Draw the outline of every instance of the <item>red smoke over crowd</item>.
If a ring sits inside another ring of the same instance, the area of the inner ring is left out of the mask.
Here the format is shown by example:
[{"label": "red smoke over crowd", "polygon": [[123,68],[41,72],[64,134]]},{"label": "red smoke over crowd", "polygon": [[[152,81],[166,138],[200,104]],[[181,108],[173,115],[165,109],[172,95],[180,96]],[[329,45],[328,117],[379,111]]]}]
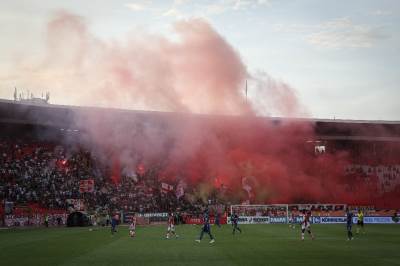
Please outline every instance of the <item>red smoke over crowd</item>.
[{"label": "red smoke over crowd", "polygon": [[[308,202],[368,203],[369,193],[350,193],[345,191],[343,175],[345,166],[349,164],[349,156],[345,153],[327,154],[320,157],[315,156],[313,147],[308,146],[307,141],[315,139],[313,124],[295,119],[276,122],[258,116],[278,115],[290,117],[303,116],[307,113],[305,108],[300,104],[293,89],[288,85],[274,79],[263,72],[253,74],[249,72],[236,50],[203,19],[194,19],[177,22],[173,27],[174,39],[163,36],[141,32],[127,35],[123,40],[102,40],[91,33],[84,18],[63,11],[56,14],[48,24],[45,58],[31,67],[35,70],[28,73],[21,80],[29,80],[31,86],[44,87],[50,84],[56,89],[51,93],[54,98],[64,100],[63,104],[86,105],[172,112],[133,116],[121,110],[119,117],[97,109],[86,115],[78,115],[75,120],[83,130],[86,145],[106,162],[112,161],[113,177],[117,183],[124,169],[159,167],[166,181],[182,179],[187,183],[201,188],[199,193],[205,197],[216,187],[226,191],[232,201],[241,201],[250,198],[252,202],[267,203]],[[247,99],[245,89],[247,79],[249,94]]]}]

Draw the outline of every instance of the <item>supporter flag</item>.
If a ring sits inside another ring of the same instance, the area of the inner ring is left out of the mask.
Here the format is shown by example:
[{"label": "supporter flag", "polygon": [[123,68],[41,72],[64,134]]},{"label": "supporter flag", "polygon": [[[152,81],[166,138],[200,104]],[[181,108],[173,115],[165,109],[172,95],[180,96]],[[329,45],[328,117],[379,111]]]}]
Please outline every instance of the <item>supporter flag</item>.
[{"label": "supporter flag", "polygon": [[248,197],[251,198],[253,197],[253,188],[254,186],[253,181],[254,177],[243,177],[242,180],[242,186],[243,190],[244,190],[248,193]]},{"label": "supporter flag", "polygon": [[67,207],[69,212],[79,211],[84,210],[84,204],[83,200],[79,199],[66,199]]},{"label": "supporter flag", "polygon": [[161,190],[163,193],[167,193],[171,191],[173,191],[174,187],[173,186],[166,183],[161,183]]},{"label": "supporter flag", "polygon": [[182,180],[178,183],[176,190],[176,193],[175,191],[177,199],[180,199],[183,195],[184,197],[184,187],[185,185]]},{"label": "supporter flag", "polygon": [[242,185],[242,189],[247,192],[248,196],[248,199],[252,199],[254,196],[254,190],[257,186],[257,182],[254,176],[253,177],[254,168],[252,162],[249,160],[241,164],[242,172],[243,170],[244,175],[241,180]]},{"label": "supporter flag", "polygon": [[89,179],[85,180],[80,180],[80,182],[79,189],[80,193],[93,193],[94,191],[94,179]]}]

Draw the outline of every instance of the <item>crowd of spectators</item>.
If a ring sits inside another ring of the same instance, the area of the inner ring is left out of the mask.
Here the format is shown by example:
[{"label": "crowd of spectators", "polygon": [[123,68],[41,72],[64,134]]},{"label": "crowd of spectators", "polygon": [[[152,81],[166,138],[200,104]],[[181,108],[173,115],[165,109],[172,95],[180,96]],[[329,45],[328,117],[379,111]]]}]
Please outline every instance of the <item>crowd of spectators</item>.
[{"label": "crowd of spectators", "polygon": [[349,165],[346,169],[347,176],[351,178],[354,182],[349,184],[358,185],[362,184],[370,189],[371,193],[376,193],[381,194],[388,193],[400,188],[400,165],[379,165],[375,166],[366,164],[355,164]]},{"label": "crowd of spectators", "polygon": [[[102,211],[111,212],[116,211],[146,213],[168,212],[172,210],[190,213],[200,212],[203,204],[200,199],[193,199],[189,202],[186,197],[176,196],[176,190],[164,191],[161,187],[160,172],[154,167],[128,175],[121,174],[118,182],[110,178],[112,165],[104,165],[91,153],[78,146],[64,146],[57,143],[35,141],[7,140],[0,140],[0,201],[5,202],[12,202],[16,205],[33,203],[40,204],[43,208],[52,209],[67,210],[69,206],[68,199],[79,199],[82,203],[82,208],[89,211]],[[370,188],[372,193],[385,193],[400,187],[400,165],[384,166],[356,165],[350,165],[346,170],[347,175],[351,175],[354,182],[348,182],[349,186],[361,184]],[[262,216],[278,216],[285,209],[276,208],[247,210],[246,212]],[[94,188],[87,192],[80,191],[80,180],[94,180]],[[188,193],[191,188],[185,188]],[[176,188],[176,184],[169,184]],[[329,211],[321,209],[320,212]]]},{"label": "crowd of spectators", "polygon": [[39,203],[47,208],[54,209],[65,209],[66,205],[66,199],[75,198],[79,197],[79,179],[91,177],[92,169],[90,163],[90,154],[80,151],[71,153],[67,161],[67,154],[62,146],[58,146],[48,143],[23,143],[2,141],[0,144],[0,188],[0,197],[8,201],[19,203],[27,203],[34,202]]},{"label": "crowd of spectators", "polygon": [[[117,210],[127,212],[166,212],[173,210],[191,211],[197,204],[191,204],[183,197],[177,197],[174,191],[162,191],[157,170],[152,169],[129,176],[122,175],[118,182],[114,182],[110,176],[110,166],[101,165],[91,153],[80,148],[68,148],[53,143],[9,141],[2,140],[0,144],[0,199],[4,202],[13,202],[19,204],[38,203],[46,209],[62,209],[67,210],[69,206],[68,199],[79,199],[83,205],[79,207],[89,211],[106,211],[111,212]],[[80,180],[94,180],[94,189],[87,192],[80,191]]]}]

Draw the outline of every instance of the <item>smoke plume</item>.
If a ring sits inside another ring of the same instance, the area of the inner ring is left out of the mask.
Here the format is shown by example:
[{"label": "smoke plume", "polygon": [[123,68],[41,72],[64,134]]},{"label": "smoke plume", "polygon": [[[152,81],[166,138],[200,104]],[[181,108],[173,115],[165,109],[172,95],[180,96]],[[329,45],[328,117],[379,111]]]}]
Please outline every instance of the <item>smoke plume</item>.
[{"label": "smoke plume", "polygon": [[[112,161],[113,175],[118,182],[121,169],[135,169],[142,164],[146,169],[157,166],[162,174],[161,178],[169,182],[175,182],[177,177],[182,178],[189,184],[196,186],[207,196],[213,188],[226,188],[233,202],[241,201],[247,198],[245,187],[252,193],[252,202],[365,202],[366,194],[351,195],[344,190],[343,170],[350,160],[345,152],[316,158],[313,145],[309,146],[306,141],[315,139],[313,123],[294,119],[282,120],[264,119],[259,117],[273,114],[290,117],[307,115],[306,109],[299,101],[295,92],[289,85],[274,79],[264,72],[250,73],[235,49],[203,19],[191,19],[178,22],[173,25],[175,39],[143,32],[128,34],[124,40],[103,40],[91,33],[84,18],[61,10],[52,18],[47,27],[46,54],[39,62],[19,68],[20,82],[36,87],[53,87],[52,96],[58,103],[170,112],[166,113],[153,112],[133,114],[118,110],[94,109],[76,115],[76,123],[83,131],[86,145],[100,158],[107,162]],[[245,93],[246,79],[248,83],[249,98]]]}]

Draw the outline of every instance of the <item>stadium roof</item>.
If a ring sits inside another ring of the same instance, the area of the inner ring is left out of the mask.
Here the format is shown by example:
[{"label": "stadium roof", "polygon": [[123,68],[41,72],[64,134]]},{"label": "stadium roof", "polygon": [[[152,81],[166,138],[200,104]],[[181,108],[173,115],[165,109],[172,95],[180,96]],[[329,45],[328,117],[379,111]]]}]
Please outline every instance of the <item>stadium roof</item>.
[{"label": "stadium roof", "polygon": [[[33,125],[57,127],[63,128],[68,127],[76,127],[75,118],[79,115],[102,114],[120,119],[125,118],[130,121],[135,120],[135,118],[146,119],[159,119],[163,120],[174,119],[193,119],[197,118],[212,119],[216,117],[223,117],[229,120],[249,120],[249,117],[231,116],[196,115],[185,113],[162,112],[156,111],[127,110],[111,108],[70,106],[47,104],[39,104],[0,99],[0,123]],[[400,141],[400,121],[366,120],[321,119],[311,118],[293,118],[271,117],[251,117],[251,120],[262,122],[269,121],[275,124],[290,122],[311,123],[314,125],[316,134],[320,139],[331,140],[353,140],[396,141]]]}]

